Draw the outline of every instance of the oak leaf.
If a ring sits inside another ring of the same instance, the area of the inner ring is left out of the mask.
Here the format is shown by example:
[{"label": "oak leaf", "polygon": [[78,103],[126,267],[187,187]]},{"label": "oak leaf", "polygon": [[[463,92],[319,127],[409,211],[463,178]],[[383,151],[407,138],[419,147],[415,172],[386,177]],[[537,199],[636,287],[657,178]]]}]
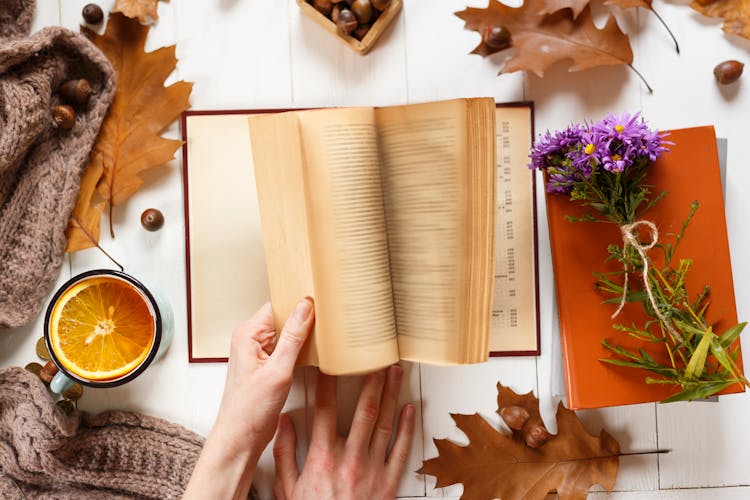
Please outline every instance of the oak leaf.
[{"label": "oak leaf", "polygon": [[[553,436],[541,448],[531,448],[525,444],[523,429],[514,430],[511,435],[497,431],[483,418],[477,414],[469,415],[451,414],[457,426],[469,439],[468,446],[461,446],[444,439],[434,439],[439,453],[438,457],[425,461],[419,472],[436,476],[438,488],[462,482],[464,489],[461,499],[474,500],[497,498],[508,500],[523,499],[527,500],[544,499],[548,492],[556,490],[561,500],[585,499],[590,486],[598,484],[610,491],[614,485],[618,469],[620,450],[618,442],[603,429],[598,437],[588,433],[574,412],[559,404],[557,411],[558,434]],[[531,393],[519,395],[498,383],[498,414],[506,406],[521,406],[530,413],[529,424],[541,422],[537,398]]]},{"label": "oak leaf", "polygon": [[[570,8],[575,19],[587,5],[589,5],[591,0],[544,0],[542,8],[537,14],[550,14],[566,8]],[[652,0],[606,0],[603,5],[612,6],[616,6],[622,9],[626,9],[636,7],[640,7],[652,10]]]},{"label": "oak leaf", "polygon": [[83,174],[80,185],[79,194],[66,229],[67,241],[66,251],[71,252],[77,249],[90,248],[99,240],[101,218],[105,202],[97,192],[97,186],[103,172],[103,166],[100,155],[95,155]]},{"label": "oak leaf", "polygon": [[[148,53],[143,50],[149,28],[121,14],[111,14],[104,35],[99,35],[84,28],[84,32],[107,57],[115,68],[117,89],[114,99],[91,154],[91,160],[84,175],[92,175],[89,170],[98,168],[100,162],[102,167],[96,190],[109,206],[111,231],[112,207],[121,205],[142,186],[141,173],[173,159],[175,151],[181,146],[182,141],[162,138],[160,134],[189,107],[189,98],[193,84],[181,81],[165,87],[163,83],[176,66],[175,46],[164,47]],[[68,229],[68,251],[75,251],[97,245],[98,237],[87,243],[85,235],[77,234],[81,228],[72,223]],[[93,212],[101,209],[79,195],[76,206],[78,221],[94,221]],[[90,236],[98,235],[99,227],[88,226]]]},{"label": "oak leaf", "polygon": [[130,18],[137,18],[141,24],[154,24],[158,17],[158,0],[117,0],[112,11],[113,12],[118,12]]},{"label": "oak leaf", "polygon": [[[571,9],[563,9],[547,15],[538,15],[544,8],[546,0],[525,0],[521,7],[509,7],[495,0],[490,0],[487,8],[468,8],[455,14],[465,21],[465,28],[484,33],[488,27],[497,25],[504,26],[511,34],[512,46],[518,49],[506,62],[499,73],[509,73],[521,70],[531,71],[542,77],[548,66],[566,59],[572,61],[568,71],[577,71],[605,65],[632,65],[633,55],[628,36],[621,31],[614,17],[609,15],[605,26],[600,30],[595,26],[589,6],[585,6],[574,19]],[[484,56],[499,51],[490,47],[483,41],[471,52]]]},{"label": "oak leaf", "polygon": [[690,7],[702,14],[709,17],[720,17],[724,19],[724,23],[722,26],[723,31],[750,39],[750,4],[745,0],[694,0],[690,5]]}]

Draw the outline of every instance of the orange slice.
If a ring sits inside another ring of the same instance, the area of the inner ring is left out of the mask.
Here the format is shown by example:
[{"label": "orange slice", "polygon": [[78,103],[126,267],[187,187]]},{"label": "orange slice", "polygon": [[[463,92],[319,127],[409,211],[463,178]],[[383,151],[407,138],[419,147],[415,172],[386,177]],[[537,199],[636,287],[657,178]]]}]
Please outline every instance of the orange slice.
[{"label": "orange slice", "polygon": [[129,283],[116,277],[98,276],[78,282],[64,292],[55,304],[50,318],[49,333],[51,346],[60,363],[70,372],[90,381],[105,381],[119,378],[126,375],[138,367],[148,355],[154,343],[154,321],[151,309],[143,296]]}]

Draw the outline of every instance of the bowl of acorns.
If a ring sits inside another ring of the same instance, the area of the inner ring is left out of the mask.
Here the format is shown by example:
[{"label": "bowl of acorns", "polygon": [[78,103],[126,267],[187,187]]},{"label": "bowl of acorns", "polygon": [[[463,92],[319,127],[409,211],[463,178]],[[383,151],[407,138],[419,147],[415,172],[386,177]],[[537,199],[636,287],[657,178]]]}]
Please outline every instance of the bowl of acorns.
[{"label": "bowl of acorns", "polygon": [[402,0],[296,0],[302,12],[319,24],[325,29],[336,36],[359,54],[364,55],[372,48],[377,40],[400,11],[402,6]]}]

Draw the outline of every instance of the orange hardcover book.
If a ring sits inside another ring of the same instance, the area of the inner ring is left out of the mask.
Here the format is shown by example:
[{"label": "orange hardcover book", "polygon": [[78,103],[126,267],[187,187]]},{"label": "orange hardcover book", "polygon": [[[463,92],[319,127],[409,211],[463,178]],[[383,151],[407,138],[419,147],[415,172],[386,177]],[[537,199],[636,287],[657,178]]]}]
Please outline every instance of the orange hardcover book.
[{"label": "orange hardcover book", "polygon": [[[594,272],[619,271],[618,262],[606,261],[608,244],[619,244],[622,239],[618,228],[613,224],[566,221],[565,215],[582,215],[585,210],[570,201],[566,195],[547,194],[546,200],[559,315],[564,374],[566,381],[568,405],[572,410],[659,401],[680,389],[671,385],[647,385],[644,380],[651,372],[601,363],[598,359],[612,357],[612,353],[601,345],[602,338],[628,349],[645,348],[657,361],[669,362],[663,344],[646,344],[612,328],[613,323],[643,326],[648,319],[639,303],[629,303],[614,320],[610,318],[617,304],[601,304],[607,298],[596,290]],[[672,241],[689,213],[691,201],[697,200],[700,205],[675,255],[675,263],[684,257],[694,260],[687,279],[688,290],[694,298],[706,283],[710,286],[710,302],[707,317],[718,334],[737,323],[737,316],[715,134],[712,126],[672,130],[667,139],[675,143],[650,169],[648,180],[654,196],[665,190],[669,193],[641,217],[658,225],[660,242]],[[732,385],[722,393],[740,392],[744,390],[740,385]],[[653,248],[650,255],[659,263],[659,250]],[[631,279],[641,279],[639,274]]]}]

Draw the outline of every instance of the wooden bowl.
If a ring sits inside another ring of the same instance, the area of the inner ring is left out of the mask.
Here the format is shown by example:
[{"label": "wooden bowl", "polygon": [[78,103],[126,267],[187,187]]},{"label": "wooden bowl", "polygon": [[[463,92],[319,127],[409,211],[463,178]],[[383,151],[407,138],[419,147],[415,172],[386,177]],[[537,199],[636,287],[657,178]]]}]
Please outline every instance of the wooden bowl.
[{"label": "wooden bowl", "polygon": [[353,37],[340,34],[334,22],[321,13],[305,0],[297,0],[297,3],[304,14],[327,30],[351,48],[361,55],[367,54],[400,11],[402,6],[402,0],[392,0],[388,7],[383,11],[366,34],[361,41]]}]

